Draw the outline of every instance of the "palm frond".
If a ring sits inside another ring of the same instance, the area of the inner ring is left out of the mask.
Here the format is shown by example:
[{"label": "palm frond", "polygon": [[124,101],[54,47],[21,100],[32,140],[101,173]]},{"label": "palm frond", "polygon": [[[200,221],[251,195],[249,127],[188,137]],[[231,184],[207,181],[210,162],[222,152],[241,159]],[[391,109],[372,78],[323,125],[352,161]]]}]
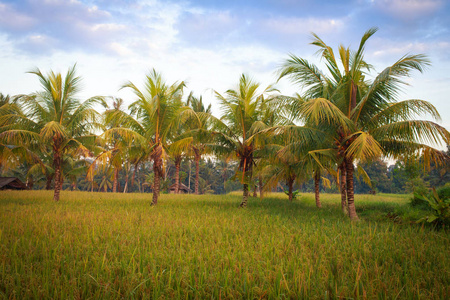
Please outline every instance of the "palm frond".
[{"label": "palm frond", "polygon": [[374,137],[368,133],[359,131],[351,135],[347,140],[351,142],[349,146],[346,150],[346,156],[363,161],[366,161],[378,157],[382,156],[383,151],[380,145]]},{"label": "palm frond", "polygon": [[449,144],[450,142],[450,133],[445,128],[434,122],[423,120],[411,120],[407,121],[401,121],[387,124],[376,128],[369,132],[378,140],[398,140],[402,141],[436,145],[442,145],[442,143]]}]

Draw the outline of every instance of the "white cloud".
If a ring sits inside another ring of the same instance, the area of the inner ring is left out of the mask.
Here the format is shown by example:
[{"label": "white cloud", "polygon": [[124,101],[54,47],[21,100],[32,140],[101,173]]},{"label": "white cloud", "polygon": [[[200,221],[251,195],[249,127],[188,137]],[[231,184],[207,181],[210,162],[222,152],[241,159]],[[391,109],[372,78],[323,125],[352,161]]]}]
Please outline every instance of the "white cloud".
[{"label": "white cloud", "polygon": [[394,63],[398,59],[407,54],[424,54],[429,56],[433,56],[437,58],[444,59],[448,54],[450,50],[450,42],[444,41],[416,42],[411,41],[409,42],[401,42],[394,40],[377,38],[372,41],[372,47],[368,48],[366,54],[369,59],[378,61],[379,63],[390,64]]},{"label": "white cloud", "polygon": [[265,29],[286,35],[309,34],[307,33],[314,32],[320,34],[328,33],[333,32],[338,32],[342,30],[346,23],[342,19],[338,19],[308,18],[295,18],[275,17],[277,18],[263,19],[262,23]]},{"label": "white cloud", "polygon": [[30,28],[36,24],[36,20],[32,17],[17,11],[10,5],[6,4],[0,2],[0,28],[3,27],[9,30],[26,30]]},{"label": "white cloud", "polygon": [[108,24],[102,23],[104,24],[100,23],[101,24],[96,24],[90,27],[91,31],[96,32],[101,32],[99,33],[108,32],[115,32],[120,31],[126,28],[126,26],[121,24],[107,23]]},{"label": "white cloud", "polygon": [[121,44],[116,42],[110,43],[110,46],[111,51],[121,56],[126,56],[133,55],[133,51]]},{"label": "white cloud", "polygon": [[445,3],[441,0],[376,0],[375,3],[378,8],[382,11],[404,20],[413,20],[421,16],[425,16],[438,10]]}]

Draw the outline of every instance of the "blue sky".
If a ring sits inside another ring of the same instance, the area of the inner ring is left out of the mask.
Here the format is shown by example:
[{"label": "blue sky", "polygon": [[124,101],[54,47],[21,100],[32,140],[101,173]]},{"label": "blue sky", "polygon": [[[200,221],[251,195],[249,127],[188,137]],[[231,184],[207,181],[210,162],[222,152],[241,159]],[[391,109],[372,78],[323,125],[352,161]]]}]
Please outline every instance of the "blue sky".
[{"label": "blue sky", "polygon": [[[186,80],[188,88],[212,103],[215,114],[220,115],[211,90],[222,92],[236,84],[240,74],[244,72],[265,85],[275,82],[275,70],[291,52],[321,65],[314,48],[310,44],[312,31],[335,48],[341,43],[356,48],[363,33],[372,26],[380,29],[367,43],[366,58],[378,72],[406,54],[426,53],[433,64],[424,74],[416,73],[408,80],[410,87],[406,87],[402,99],[416,98],[428,100],[437,107],[443,118],[441,123],[450,130],[450,74],[450,0],[364,0],[342,1],[284,0],[173,1],[153,0],[140,1],[98,0],[0,0],[0,92],[10,95],[33,92],[40,88],[36,77],[25,72],[37,67],[46,72],[50,70],[65,72],[69,66],[77,62],[78,74],[82,76],[84,88],[80,96],[109,95],[121,97],[129,104],[133,98],[130,93],[119,89],[122,84],[129,80],[141,87],[145,74],[152,68],[157,68],[169,82]],[[299,89],[285,80],[277,85],[283,94],[293,94]]]}]

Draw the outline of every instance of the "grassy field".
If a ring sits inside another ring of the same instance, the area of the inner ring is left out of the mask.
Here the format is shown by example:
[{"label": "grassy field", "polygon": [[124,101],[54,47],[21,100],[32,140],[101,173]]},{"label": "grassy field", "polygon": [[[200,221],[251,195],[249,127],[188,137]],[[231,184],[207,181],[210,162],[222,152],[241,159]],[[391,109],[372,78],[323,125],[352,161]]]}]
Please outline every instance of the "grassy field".
[{"label": "grassy field", "polygon": [[411,223],[421,213],[408,207],[408,196],[390,195],[356,195],[356,202],[362,222],[352,223],[339,212],[339,195],[322,195],[323,209],[315,209],[313,194],[304,194],[292,203],[288,202],[285,195],[272,194],[263,200],[251,198],[247,209],[238,209],[240,194],[232,194],[223,196],[163,195],[157,207],[150,207],[151,194],[124,194],[73,192],[63,192],[60,203],[52,202],[52,193],[44,191],[6,192],[0,193],[0,299],[92,299],[147,298],[160,299],[173,298],[210,299],[273,298],[351,299],[445,299],[450,297],[450,234],[445,231],[436,231]]}]

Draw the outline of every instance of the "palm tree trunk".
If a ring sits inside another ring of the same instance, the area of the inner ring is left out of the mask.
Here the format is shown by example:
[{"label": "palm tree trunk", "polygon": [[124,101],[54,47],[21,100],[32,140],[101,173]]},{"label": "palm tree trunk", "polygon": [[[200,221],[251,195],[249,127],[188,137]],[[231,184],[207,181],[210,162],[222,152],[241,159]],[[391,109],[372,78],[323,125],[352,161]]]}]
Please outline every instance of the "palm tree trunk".
[{"label": "palm tree trunk", "polygon": [[195,194],[198,195],[199,193],[199,164],[201,156],[198,150],[196,149],[194,149],[195,157],[196,176],[195,179]]},{"label": "palm tree trunk", "polygon": [[151,206],[157,205],[158,200],[160,191],[160,176],[158,172],[155,172],[154,178],[153,189],[153,197],[151,205],[153,205]]},{"label": "palm tree trunk", "polygon": [[107,193],[108,191],[107,177],[105,174],[104,179],[104,192]]},{"label": "palm tree trunk", "polygon": [[288,193],[289,201],[292,202],[293,200],[293,188],[294,180],[290,178],[288,181]]},{"label": "palm tree trunk", "polygon": [[128,187],[128,183],[129,173],[128,174],[129,170],[128,170],[125,177],[125,184],[124,188],[123,193],[127,193]]},{"label": "palm tree trunk", "polygon": [[253,193],[253,197],[257,197],[257,186],[258,185],[254,184]]},{"label": "palm tree trunk", "polygon": [[189,167],[188,182],[188,192],[190,195],[191,191],[191,160],[189,160]]},{"label": "palm tree trunk", "polygon": [[162,147],[163,146],[159,145],[155,148],[153,155],[153,170],[154,174],[153,193],[153,197],[151,205],[157,205],[158,200],[160,191],[160,185],[162,174]]},{"label": "palm tree trunk", "polygon": [[353,179],[354,167],[353,163],[351,159],[347,158],[346,161],[346,180],[347,188],[346,186],[347,196],[348,206],[349,216],[352,221],[356,221],[359,219],[357,215],[354,200],[354,181]]},{"label": "palm tree trunk", "polygon": [[54,175],[49,175],[47,176],[46,177],[46,185],[45,189],[47,190],[51,190],[52,180],[53,182]]},{"label": "palm tree trunk", "polygon": [[53,163],[55,172],[54,176],[55,180],[54,189],[54,198],[53,196],[54,201],[59,201],[60,197],[60,192],[62,184],[61,183],[61,153],[55,149],[54,154]]},{"label": "palm tree trunk", "polygon": [[260,195],[260,200],[264,199],[263,198],[263,189],[262,176],[259,176],[258,182]]},{"label": "palm tree trunk", "polygon": [[[130,191],[134,191],[134,187],[135,179],[138,168],[139,160],[134,166],[133,174],[132,177],[131,182]],[[138,189],[140,193],[140,186],[138,183],[139,186]]]},{"label": "palm tree trunk", "polygon": [[117,191],[118,179],[118,175],[119,171],[118,168],[114,168],[113,183],[113,193],[116,193]]},{"label": "palm tree trunk", "polygon": [[320,171],[316,171],[315,174],[314,178],[315,194],[315,199],[317,209],[322,207],[320,200]]},{"label": "palm tree trunk", "polygon": [[180,180],[180,175],[179,177],[180,171],[181,161],[181,157],[176,157],[175,160],[175,194],[179,194]]},{"label": "palm tree trunk", "polygon": [[243,200],[239,206],[241,208],[246,208],[248,200],[249,192],[248,188],[248,184],[244,183],[243,186]]},{"label": "palm tree trunk", "polygon": [[33,188],[34,182],[32,177],[28,177],[27,180],[26,185],[27,189],[31,190]]},{"label": "palm tree trunk", "polygon": [[339,164],[340,176],[340,183],[341,203],[341,208],[344,214],[347,215],[348,215],[347,199],[346,188],[346,168],[345,161],[344,159],[340,165]]}]

